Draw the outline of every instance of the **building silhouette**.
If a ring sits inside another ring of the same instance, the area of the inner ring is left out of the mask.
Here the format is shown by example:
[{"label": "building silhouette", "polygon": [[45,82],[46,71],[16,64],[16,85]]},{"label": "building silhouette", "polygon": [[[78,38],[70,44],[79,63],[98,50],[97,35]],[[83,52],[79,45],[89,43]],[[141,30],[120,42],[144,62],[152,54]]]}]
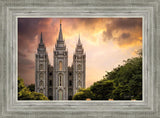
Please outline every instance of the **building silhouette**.
[{"label": "building silhouette", "polygon": [[53,65],[54,66],[50,65],[46,48],[43,42],[42,33],[41,34],[40,42],[38,47],[37,52],[35,55],[35,63],[36,61],[35,70],[35,91],[41,93],[42,93],[46,96],[51,100],[71,100],[74,94],[76,93],[79,88],[85,88],[86,65],[86,57],[82,44],[80,40],[80,35],[78,41],[78,42],[76,46],[75,52],[73,56],[73,62],[71,66],[68,66],[68,52],[66,48],[65,42],[63,38],[62,30],[62,26],[60,22],[60,26],[59,35],[53,53]]}]

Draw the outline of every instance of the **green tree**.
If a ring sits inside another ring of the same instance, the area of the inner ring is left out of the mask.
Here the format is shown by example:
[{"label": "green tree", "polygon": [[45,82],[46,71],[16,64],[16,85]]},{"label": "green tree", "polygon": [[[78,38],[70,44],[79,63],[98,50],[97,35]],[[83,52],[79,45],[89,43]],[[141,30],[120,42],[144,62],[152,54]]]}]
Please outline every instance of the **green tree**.
[{"label": "green tree", "polygon": [[94,99],[94,97],[95,97],[93,93],[90,89],[90,88],[86,89],[79,89],[79,91],[73,96],[73,100],[86,100],[87,98]]},{"label": "green tree", "polygon": [[27,88],[24,84],[24,82],[22,78],[18,77],[18,100],[48,100],[48,98],[41,93],[33,92],[30,91],[29,88]]},{"label": "green tree", "polygon": [[112,92],[114,88],[113,83],[114,82],[110,81],[104,79],[104,80],[99,81],[94,83],[90,88],[90,89],[93,93],[95,97],[92,99],[97,100],[107,100],[111,98],[112,98]]},{"label": "green tree", "polygon": [[[103,79],[99,81],[94,83],[93,85],[86,89],[81,90],[73,96],[74,101],[76,99],[81,99],[90,98],[93,100],[107,100],[111,98],[111,99],[118,100],[129,100],[133,99],[142,100],[142,50],[140,50],[136,53],[140,56],[132,58],[125,61],[124,60],[124,65],[120,65],[116,68],[115,68],[110,72],[106,72],[106,74],[103,78]],[[93,93],[91,95],[85,92],[85,90],[91,92],[89,93]]]},{"label": "green tree", "polygon": [[18,77],[18,92],[20,92],[24,87],[25,89],[24,80],[22,78]]},{"label": "green tree", "polygon": [[28,85],[27,89],[28,87],[31,92],[35,91],[35,84],[31,84],[29,85]]},{"label": "green tree", "polygon": [[142,98],[142,58],[140,55],[139,57],[131,58],[133,59],[128,59],[123,66],[120,66],[112,71],[112,72],[107,73],[104,78],[107,80],[112,80],[114,83],[114,88],[115,88],[112,93],[113,98],[117,100],[127,100],[134,99],[141,100]]}]

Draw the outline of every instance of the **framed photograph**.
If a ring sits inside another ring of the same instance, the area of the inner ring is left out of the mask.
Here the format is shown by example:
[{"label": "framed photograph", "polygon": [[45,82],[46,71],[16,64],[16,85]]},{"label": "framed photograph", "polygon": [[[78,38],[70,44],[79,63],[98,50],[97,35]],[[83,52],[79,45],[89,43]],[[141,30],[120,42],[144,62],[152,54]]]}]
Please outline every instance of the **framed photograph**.
[{"label": "framed photograph", "polygon": [[1,43],[0,49],[1,59],[1,68],[0,97],[1,103],[0,116],[4,117],[28,117],[33,118],[38,117],[60,117],[73,118],[82,117],[89,118],[91,117],[128,118],[132,117],[137,118],[158,118],[160,115],[160,107],[159,94],[160,89],[159,61],[160,56],[159,51],[159,1],[155,0],[145,2],[136,0],[131,1],[119,0],[111,1],[103,0],[97,1],[93,0],[81,1],[51,1],[36,0],[30,1],[21,0],[23,1],[14,0],[12,1],[1,1],[0,6],[2,10],[1,15]]},{"label": "framed photograph", "polygon": [[90,100],[138,100],[142,100],[142,34],[142,29],[143,17],[125,17],[117,18],[119,17],[111,18],[57,18],[30,18],[18,18],[18,90],[18,100]]}]

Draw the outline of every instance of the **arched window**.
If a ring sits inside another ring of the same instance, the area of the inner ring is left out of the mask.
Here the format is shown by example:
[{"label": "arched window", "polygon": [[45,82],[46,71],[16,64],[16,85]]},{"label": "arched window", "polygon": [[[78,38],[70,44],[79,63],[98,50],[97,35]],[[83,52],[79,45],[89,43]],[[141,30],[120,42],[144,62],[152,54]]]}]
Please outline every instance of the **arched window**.
[{"label": "arched window", "polygon": [[72,74],[73,73],[69,72],[69,76],[72,76]]},{"label": "arched window", "polygon": [[43,64],[40,64],[40,70],[44,69],[43,68]]},{"label": "arched window", "polygon": [[49,96],[52,96],[52,90],[53,89],[49,88],[48,93]]},{"label": "arched window", "polygon": [[62,100],[63,98],[63,94],[62,90],[59,90],[59,100]]},{"label": "arched window", "polygon": [[81,65],[79,63],[78,67],[78,70],[81,70]]},{"label": "arched window", "polygon": [[52,80],[50,80],[49,83],[50,86],[52,86]]},{"label": "arched window", "polygon": [[81,86],[81,81],[79,81],[78,83],[78,87],[80,90]]},{"label": "arched window", "polygon": [[78,73],[78,80],[81,80],[81,75],[82,74]]},{"label": "arched window", "polygon": [[43,93],[43,91],[44,90],[40,89],[40,93]]},{"label": "arched window", "polygon": [[43,86],[43,81],[40,81],[40,86]]},{"label": "arched window", "polygon": [[60,61],[59,64],[59,69],[61,72],[62,68],[62,61]]},{"label": "arched window", "polygon": [[40,80],[43,80],[43,73],[41,71],[40,76]]},{"label": "arched window", "polygon": [[49,75],[52,76],[52,72],[51,71]]},{"label": "arched window", "polygon": [[63,85],[62,84],[62,78],[60,74],[59,79],[59,86]]},{"label": "arched window", "polygon": [[69,86],[72,86],[72,82],[73,81],[69,80]]},{"label": "arched window", "polygon": [[63,80],[63,75],[61,74],[59,74],[59,86],[62,86]]}]

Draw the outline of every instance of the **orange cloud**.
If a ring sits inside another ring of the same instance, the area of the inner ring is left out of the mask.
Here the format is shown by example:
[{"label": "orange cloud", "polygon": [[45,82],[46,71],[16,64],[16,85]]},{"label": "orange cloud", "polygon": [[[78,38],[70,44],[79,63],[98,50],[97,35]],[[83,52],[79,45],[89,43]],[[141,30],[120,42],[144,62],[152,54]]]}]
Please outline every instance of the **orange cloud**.
[{"label": "orange cloud", "polygon": [[141,46],[142,44],[141,38],[140,40],[139,37],[142,37],[142,18],[117,18],[116,20],[116,18],[112,20],[113,21],[109,23],[111,24],[106,24],[106,29],[103,33],[103,40],[105,41],[110,40],[114,40],[117,45],[123,47],[134,46],[138,44]]}]

